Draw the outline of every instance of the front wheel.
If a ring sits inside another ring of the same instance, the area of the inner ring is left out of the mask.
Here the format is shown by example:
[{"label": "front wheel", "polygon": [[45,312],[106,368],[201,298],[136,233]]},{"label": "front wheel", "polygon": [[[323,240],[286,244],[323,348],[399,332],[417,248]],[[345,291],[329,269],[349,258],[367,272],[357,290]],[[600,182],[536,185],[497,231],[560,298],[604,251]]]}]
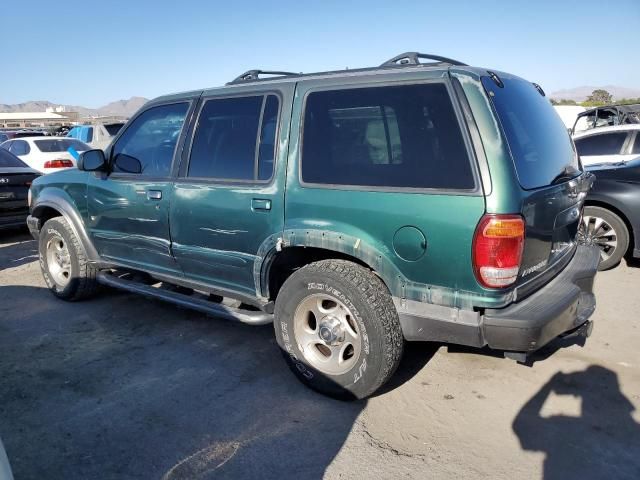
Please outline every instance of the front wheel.
[{"label": "front wheel", "polygon": [[98,287],[96,276],[97,271],[88,261],[84,248],[67,221],[63,216],[49,219],[43,226],[39,238],[39,260],[44,279],[51,292],[57,297],[67,300],[78,300],[92,295]]},{"label": "front wheel", "polygon": [[346,399],[360,399],[368,397],[390,378],[400,362],[404,342],[397,312],[387,288],[373,272],[352,262],[341,260],[325,260],[310,264],[298,270],[289,277],[280,290],[276,302],[274,327],[277,341],[290,368],[299,380],[315,390],[335,398]]},{"label": "front wheel", "polygon": [[600,249],[601,260],[598,269],[601,270],[606,270],[615,266],[619,263],[627,251],[629,244],[629,233],[625,223],[617,214],[605,208],[594,206],[586,206],[584,210],[582,223],[579,229],[579,239],[582,244],[595,245]]}]

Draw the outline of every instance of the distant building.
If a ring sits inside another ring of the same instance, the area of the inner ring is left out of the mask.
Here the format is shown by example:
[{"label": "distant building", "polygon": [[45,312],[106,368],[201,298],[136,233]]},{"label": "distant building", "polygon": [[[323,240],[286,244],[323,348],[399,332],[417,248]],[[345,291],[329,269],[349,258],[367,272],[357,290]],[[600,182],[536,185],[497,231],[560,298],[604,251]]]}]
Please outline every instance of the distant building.
[{"label": "distant building", "polygon": [[9,112],[11,113],[0,112],[0,128],[20,128],[37,127],[58,126],[69,125],[77,123],[79,117],[78,112],[69,112],[65,111],[64,107],[57,107],[62,109],[62,111],[53,112],[51,107],[44,112]]}]

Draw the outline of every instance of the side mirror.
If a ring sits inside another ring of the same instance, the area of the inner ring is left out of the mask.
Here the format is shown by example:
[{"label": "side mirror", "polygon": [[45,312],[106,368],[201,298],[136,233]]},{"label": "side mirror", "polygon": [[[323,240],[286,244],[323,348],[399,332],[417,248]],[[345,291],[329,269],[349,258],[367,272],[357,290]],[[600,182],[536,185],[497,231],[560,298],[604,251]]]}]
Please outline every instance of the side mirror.
[{"label": "side mirror", "polygon": [[114,163],[118,170],[127,173],[137,174],[142,172],[142,167],[141,163],[137,158],[124,154],[118,154],[115,158]]},{"label": "side mirror", "polygon": [[98,149],[90,150],[81,153],[79,158],[77,162],[77,169],[85,171],[97,171],[104,170],[106,165],[106,161],[103,150]]}]

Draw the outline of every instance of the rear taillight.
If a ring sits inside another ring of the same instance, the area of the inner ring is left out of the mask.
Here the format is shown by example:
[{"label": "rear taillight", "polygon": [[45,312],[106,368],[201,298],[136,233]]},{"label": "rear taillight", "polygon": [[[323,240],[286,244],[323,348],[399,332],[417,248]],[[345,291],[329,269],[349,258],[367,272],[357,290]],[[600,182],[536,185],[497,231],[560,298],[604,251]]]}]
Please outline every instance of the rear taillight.
[{"label": "rear taillight", "polygon": [[55,160],[45,161],[44,166],[45,169],[50,168],[69,168],[74,166],[72,161],[71,160],[63,159],[57,159]]},{"label": "rear taillight", "polygon": [[494,215],[488,214],[482,217],[476,229],[473,242],[473,264],[476,277],[480,284],[485,287],[494,288],[507,287],[516,281],[520,266],[524,244],[525,227],[523,218],[518,215]]}]

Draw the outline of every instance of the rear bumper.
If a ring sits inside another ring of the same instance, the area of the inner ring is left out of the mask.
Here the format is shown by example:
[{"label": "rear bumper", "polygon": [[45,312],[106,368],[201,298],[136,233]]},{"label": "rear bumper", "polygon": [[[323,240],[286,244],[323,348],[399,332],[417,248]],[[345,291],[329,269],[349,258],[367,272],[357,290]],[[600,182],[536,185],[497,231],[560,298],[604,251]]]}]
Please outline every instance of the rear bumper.
[{"label": "rear bumper", "polygon": [[596,303],[593,291],[593,283],[600,259],[600,253],[597,247],[579,246],[571,261],[563,271],[545,286],[527,298],[502,309],[486,309],[482,323],[486,344],[493,349],[524,352],[531,352],[543,346],[556,337],[568,331],[576,329],[586,322],[594,312]]},{"label": "rear bumper", "polygon": [[478,347],[488,346],[493,349],[506,351],[530,353],[542,347],[553,339],[563,334],[577,330],[586,323],[595,310],[595,297],[593,293],[593,284],[600,259],[599,248],[579,245],[572,259],[560,273],[546,285],[522,300],[500,309],[486,309],[483,315],[475,312],[423,304],[419,306],[395,299],[406,340],[436,341]]}]

